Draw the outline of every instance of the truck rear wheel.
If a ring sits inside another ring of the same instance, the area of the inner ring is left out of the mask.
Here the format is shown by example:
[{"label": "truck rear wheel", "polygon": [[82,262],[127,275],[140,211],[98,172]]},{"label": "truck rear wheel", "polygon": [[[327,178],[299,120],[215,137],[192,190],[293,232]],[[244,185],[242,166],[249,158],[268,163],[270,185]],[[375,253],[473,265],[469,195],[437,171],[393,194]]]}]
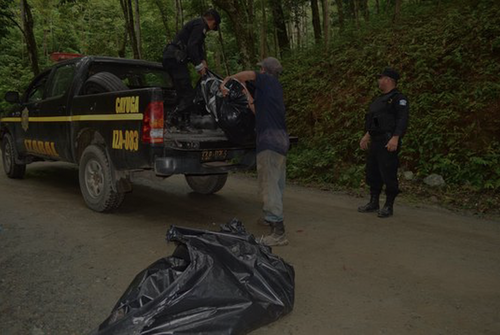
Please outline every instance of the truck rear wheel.
[{"label": "truck rear wheel", "polygon": [[216,175],[186,175],[185,177],[187,182],[190,187],[194,192],[207,195],[212,194],[217,192],[223,188],[227,180],[228,174],[220,174]]},{"label": "truck rear wheel", "polygon": [[124,199],[124,194],[114,190],[112,184],[113,180],[112,175],[112,167],[103,148],[95,145],[89,145],[84,151],[81,158],[79,166],[79,178],[80,188],[84,199],[88,207],[97,212],[109,212],[119,207]]},{"label": "truck rear wheel", "polygon": [[100,72],[87,79],[84,85],[84,94],[95,94],[102,93],[119,91],[128,90],[128,87],[122,82],[120,78],[113,74],[108,72]]},{"label": "truck rear wheel", "polygon": [[2,155],[4,171],[9,178],[20,179],[24,177],[26,169],[26,164],[16,164],[17,153],[12,136],[10,134],[6,134],[3,139],[2,144]]}]

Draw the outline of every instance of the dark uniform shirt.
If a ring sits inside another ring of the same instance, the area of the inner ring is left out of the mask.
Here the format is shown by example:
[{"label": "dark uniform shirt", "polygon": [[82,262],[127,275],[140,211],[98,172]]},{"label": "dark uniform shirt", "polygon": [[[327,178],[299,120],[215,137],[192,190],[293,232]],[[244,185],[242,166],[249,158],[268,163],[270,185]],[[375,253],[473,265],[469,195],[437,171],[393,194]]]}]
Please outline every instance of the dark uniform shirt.
[{"label": "dark uniform shirt", "polygon": [[403,136],[407,129],[409,116],[409,103],[407,98],[395,88],[389,92],[378,97],[374,100],[370,106],[369,111],[366,115],[365,126],[366,130],[373,136],[378,136],[388,134],[392,136]]},{"label": "dark uniform shirt", "polygon": [[255,90],[255,97],[254,102],[256,118],[256,149],[257,153],[266,150],[270,150],[286,156],[289,146],[289,138],[287,132],[285,120],[285,108],[283,96],[283,90],[281,85],[277,78],[268,74],[256,73]]},{"label": "dark uniform shirt", "polygon": [[200,64],[205,58],[204,51],[204,41],[208,30],[208,26],[203,18],[197,18],[185,24],[181,30],[177,35],[171,44],[180,48],[186,50],[187,54],[188,60],[192,62],[195,66]]}]

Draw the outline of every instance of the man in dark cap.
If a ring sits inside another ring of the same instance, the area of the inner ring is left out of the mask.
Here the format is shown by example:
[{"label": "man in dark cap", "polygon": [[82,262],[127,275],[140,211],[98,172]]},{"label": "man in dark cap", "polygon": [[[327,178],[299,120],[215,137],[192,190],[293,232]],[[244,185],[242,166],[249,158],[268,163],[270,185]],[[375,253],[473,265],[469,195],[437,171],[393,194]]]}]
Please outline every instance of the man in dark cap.
[{"label": "man in dark cap", "polygon": [[[360,142],[361,150],[368,150],[366,166],[366,181],[370,188],[370,200],[368,204],[358,207],[359,212],[378,212],[378,217],[385,218],[393,215],[394,200],[400,191],[397,176],[397,172],[399,165],[398,153],[401,146],[401,139],[407,130],[409,114],[409,105],[407,97],[397,90],[397,83],[400,77],[398,72],[391,68],[386,68],[378,77],[378,86],[382,94],[373,101],[366,116],[365,127],[366,132]],[[379,208],[379,197],[385,183],[386,202],[382,209]]]},{"label": "man in dark cap", "polygon": [[263,224],[271,228],[270,234],[261,239],[262,243],[269,246],[280,246],[288,244],[285,232],[283,209],[283,198],[286,175],[286,155],[289,148],[289,138],[286,127],[285,118],[285,108],[282,87],[278,77],[282,71],[282,66],[276,58],[269,57],[258,63],[261,71],[243,71],[224,79],[221,85],[221,89],[224,95],[228,94],[225,85],[229,79],[235,79],[243,83],[253,80],[255,88],[254,98],[248,94],[249,108],[255,113],[256,121],[256,145],[259,194],[263,203],[263,220],[258,220]]},{"label": "man in dark cap", "polygon": [[165,47],[163,54],[163,65],[173,79],[178,99],[178,106],[176,110],[169,120],[182,129],[192,132],[195,130],[190,126],[190,118],[194,105],[195,92],[191,84],[191,80],[187,64],[191,62],[200,76],[205,75],[207,68],[207,64],[205,56],[204,43],[206,33],[211,30],[218,30],[221,20],[219,13],[215,9],[210,9],[201,17],[193,20],[184,25],[180,32],[176,36],[172,42]]}]

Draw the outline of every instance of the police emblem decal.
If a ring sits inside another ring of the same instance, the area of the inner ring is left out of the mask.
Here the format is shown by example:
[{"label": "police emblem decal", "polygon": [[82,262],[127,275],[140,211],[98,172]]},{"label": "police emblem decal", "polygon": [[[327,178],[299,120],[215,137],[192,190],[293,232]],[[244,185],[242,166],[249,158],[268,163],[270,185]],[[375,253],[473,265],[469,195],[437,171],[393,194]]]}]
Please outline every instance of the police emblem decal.
[{"label": "police emblem decal", "polygon": [[25,131],[27,131],[29,127],[29,112],[28,108],[25,108],[22,112],[21,117],[21,121],[22,129]]},{"label": "police emblem decal", "polygon": [[400,99],[399,105],[404,106],[408,105],[407,104],[407,101],[403,99],[401,101]]}]

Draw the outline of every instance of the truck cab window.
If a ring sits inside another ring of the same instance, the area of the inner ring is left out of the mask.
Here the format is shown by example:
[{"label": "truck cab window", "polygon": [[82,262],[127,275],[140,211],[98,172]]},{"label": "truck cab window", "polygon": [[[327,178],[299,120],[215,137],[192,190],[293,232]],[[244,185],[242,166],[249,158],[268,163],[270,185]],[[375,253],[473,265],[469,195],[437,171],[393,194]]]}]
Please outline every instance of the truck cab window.
[{"label": "truck cab window", "polygon": [[44,99],[44,97],[48,76],[50,72],[47,72],[47,73],[38,79],[32,86],[27,93],[27,102],[35,102],[40,101]]},{"label": "truck cab window", "polygon": [[56,69],[56,71],[51,81],[49,89],[47,94],[47,98],[51,98],[60,97],[64,96],[68,91],[72,83],[75,71],[75,64],[67,64],[69,65],[62,66]]}]

